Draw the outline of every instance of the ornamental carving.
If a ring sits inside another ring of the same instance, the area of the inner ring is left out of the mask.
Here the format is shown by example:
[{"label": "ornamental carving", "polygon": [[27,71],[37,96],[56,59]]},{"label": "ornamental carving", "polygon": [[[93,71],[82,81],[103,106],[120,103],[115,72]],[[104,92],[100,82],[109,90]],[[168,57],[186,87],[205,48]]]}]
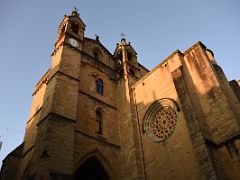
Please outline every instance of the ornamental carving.
[{"label": "ornamental carving", "polygon": [[144,130],[149,138],[153,141],[156,142],[160,142],[168,138],[173,134],[174,130],[176,127],[178,118],[177,113],[177,108],[175,102],[169,99],[161,99],[153,103],[147,111],[144,117]]}]

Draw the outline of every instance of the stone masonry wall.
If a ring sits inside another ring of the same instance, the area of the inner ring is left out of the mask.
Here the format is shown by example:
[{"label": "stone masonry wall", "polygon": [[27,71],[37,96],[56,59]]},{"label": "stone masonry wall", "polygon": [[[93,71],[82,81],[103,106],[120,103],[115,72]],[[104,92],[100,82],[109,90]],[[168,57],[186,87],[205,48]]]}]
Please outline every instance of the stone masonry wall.
[{"label": "stone masonry wall", "polygon": [[[178,112],[178,120],[176,128],[172,135],[167,139],[161,142],[157,143],[150,140],[147,136],[145,132],[141,129],[143,149],[144,159],[144,163],[146,174],[147,179],[183,179],[199,179],[200,175],[200,170],[199,165],[197,159],[197,155],[194,150],[191,140],[191,133],[187,124],[188,122],[185,116],[184,111],[180,108],[180,112]],[[149,73],[148,73],[146,77],[138,82],[133,88],[135,88],[134,92],[135,96],[137,112],[140,125],[143,129],[143,118],[148,108],[154,102],[159,99],[163,98],[167,98],[177,102],[179,106],[180,104],[180,100],[176,91],[172,76],[170,71],[173,71],[181,65],[181,62],[177,54],[173,53],[168,59],[162,63]]]},{"label": "stone masonry wall", "polygon": [[223,142],[225,138],[229,138],[239,133],[238,123],[235,119],[234,114],[231,110],[223,91],[220,86],[220,85],[206,56],[203,47],[199,44],[187,52],[186,52],[184,57],[184,61],[186,65],[186,69],[190,76],[194,85],[194,89],[191,91],[195,91],[197,95],[197,98],[200,104],[199,104],[202,110],[202,119],[200,123],[202,124],[202,129],[205,137],[215,143]]}]

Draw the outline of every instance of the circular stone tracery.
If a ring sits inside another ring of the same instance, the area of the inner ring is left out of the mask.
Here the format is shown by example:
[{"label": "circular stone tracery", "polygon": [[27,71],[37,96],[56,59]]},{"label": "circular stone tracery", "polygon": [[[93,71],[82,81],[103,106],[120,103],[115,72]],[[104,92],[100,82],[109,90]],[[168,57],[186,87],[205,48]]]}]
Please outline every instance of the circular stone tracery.
[{"label": "circular stone tracery", "polygon": [[175,110],[170,107],[161,107],[159,111],[154,115],[152,120],[151,127],[152,130],[154,135],[159,138],[160,141],[165,139],[169,137],[173,132],[173,131],[175,128],[177,120],[177,115]]},{"label": "circular stone tracery", "polygon": [[164,140],[171,136],[176,126],[178,117],[177,116],[177,109],[173,101],[168,99],[162,99],[153,103],[147,111],[144,117],[144,129],[146,132],[149,138],[155,142],[159,142]]}]

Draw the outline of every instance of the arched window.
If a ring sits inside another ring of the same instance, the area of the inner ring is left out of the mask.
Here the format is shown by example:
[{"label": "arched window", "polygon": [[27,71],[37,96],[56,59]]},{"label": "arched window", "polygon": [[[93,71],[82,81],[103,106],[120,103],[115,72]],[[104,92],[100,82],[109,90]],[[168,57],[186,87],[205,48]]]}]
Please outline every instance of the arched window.
[{"label": "arched window", "polygon": [[132,54],[129,52],[127,52],[127,56],[129,62],[130,61],[132,60]]},{"label": "arched window", "polygon": [[92,53],[94,60],[101,61],[102,61],[103,55],[99,48],[98,47],[94,47],[92,50]]},{"label": "arched window", "polygon": [[71,31],[76,34],[78,34],[79,29],[79,25],[75,23],[72,23],[71,26]]},{"label": "arched window", "polygon": [[102,119],[102,114],[100,110],[97,110],[96,112],[95,127],[95,133],[102,135],[103,133],[103,131],[102,122],[103,124]]},{"label": "arched window", "polygon": [[95,60],[99,60],[99,56],[98,52],[94,51],[93,53],[93,57]]},{"label": "arched window", "polygon": [[103,81],[100,79],[99,78],[96,82],[96,92],[101,95],[103,95]]}]

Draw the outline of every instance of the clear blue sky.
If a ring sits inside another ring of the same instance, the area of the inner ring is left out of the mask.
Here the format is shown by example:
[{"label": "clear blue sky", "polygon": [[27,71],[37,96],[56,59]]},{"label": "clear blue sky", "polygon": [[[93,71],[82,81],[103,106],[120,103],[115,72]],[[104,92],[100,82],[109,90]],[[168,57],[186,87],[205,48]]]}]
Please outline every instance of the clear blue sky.
[{"label": "clear blue sky", "polygon": [[1,62],[0,69],[0,80],[1,84],[0,93],[1,98],[0,109],[1,120],[0,121],[0,138],[3,142],[3,146],[0,152],[0,161],[12,150],[22,142],[26,123],[30,108],[32,99],[31,95],[34,90],[35,85],[48,68],[51,62],[51,55],[57,35],[57,31],[64,14],[70,14],[73,6],[76,6],[79,10],[80,16],[87,26],[85,33],[86,37],[94,38],[94,34],[98,34],[103,45],[113,52],[116,43],[120,41],[120,33],[125,32],[127,41],[131,42],[138,54],[138,59],[140,63],[151,69],[161,62],[161,61],[176,49],[185,50],[192,46],[194,43],[200,40],[210,49],[214,52],[216,60],[225,72],[229,80],[236,79],[240,79],[239,71],[240,65],[239,53],[240,49],[240,0],[151,0],[147,1],[131,0],[106,0],[102,1],[82,0],[77,1],[69,0],[65,1],[53,0],[0,0],[0,58]]}]

